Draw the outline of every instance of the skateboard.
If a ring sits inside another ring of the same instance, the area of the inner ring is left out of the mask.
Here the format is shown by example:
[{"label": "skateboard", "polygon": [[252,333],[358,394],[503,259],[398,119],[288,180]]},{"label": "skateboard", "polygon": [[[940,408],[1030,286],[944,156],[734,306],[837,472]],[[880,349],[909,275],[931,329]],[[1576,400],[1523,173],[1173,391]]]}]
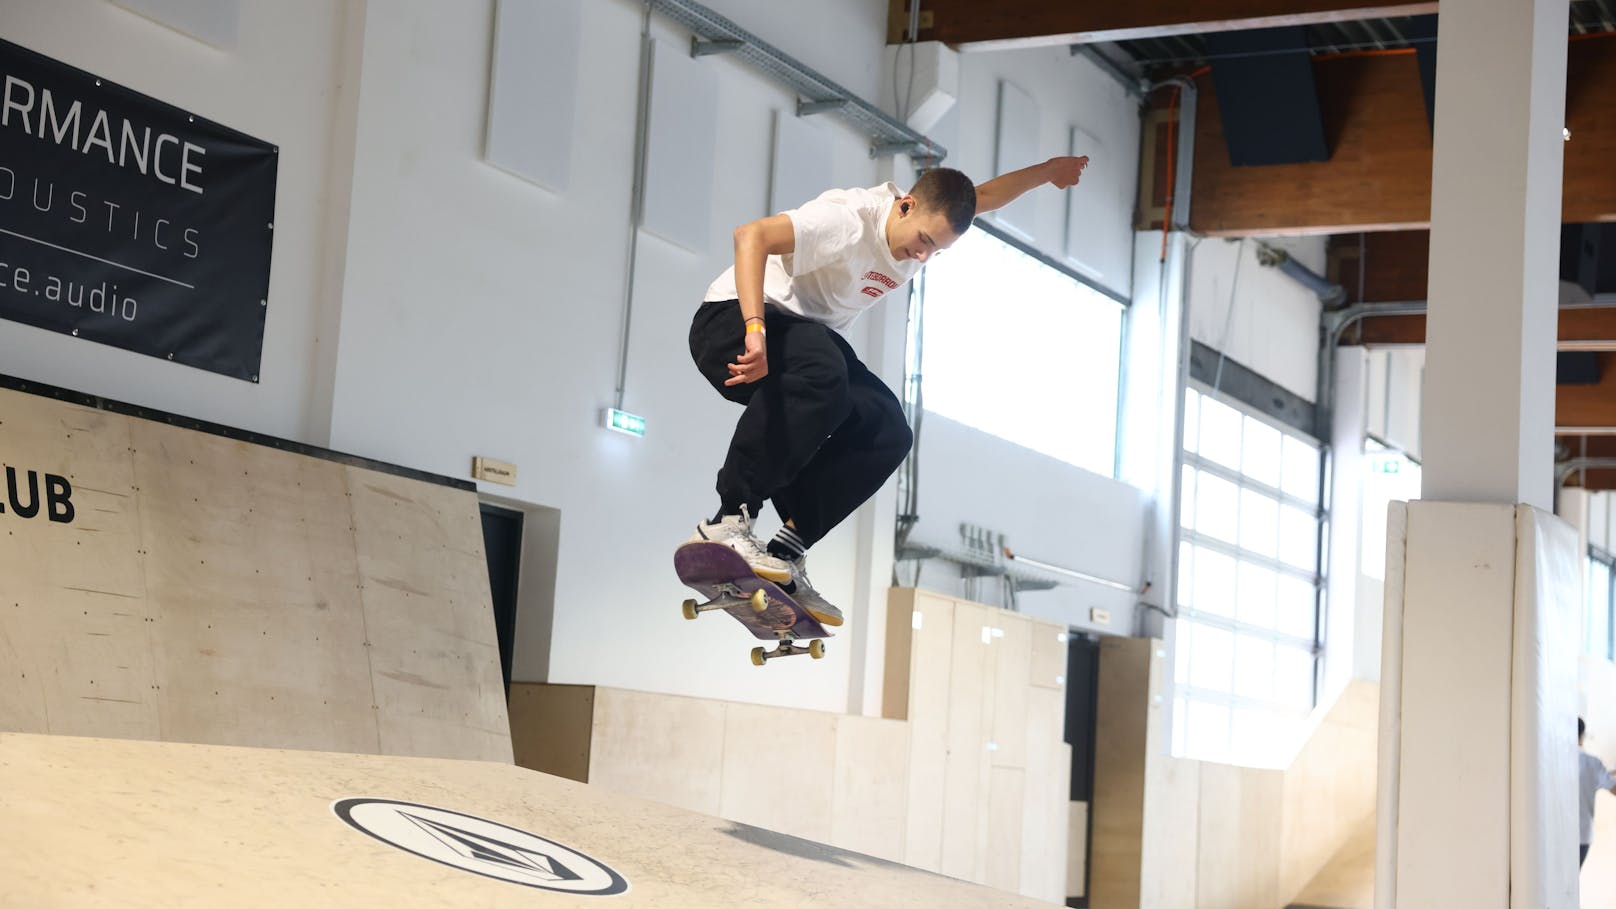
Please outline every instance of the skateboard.
[{"label": "skateboard", "polygon": [[[823,639],[833,636],[775,583],[756,576],[742,556],[724,543],[700,541],[682,544],[674,554],[675,569],[681,581],[707,598],[706,603],[687,598],[683,603],[683,616],[692,621],[705,611],[722,610],[734,617],[758,639],[779,641],[779,646],[772,651],[759,646],[750,651],[753,665],[764,666],[769,659],[805,654],[819,660],[825,654]],[[794,645],[796,640],[810,640],[807,647]]]}]

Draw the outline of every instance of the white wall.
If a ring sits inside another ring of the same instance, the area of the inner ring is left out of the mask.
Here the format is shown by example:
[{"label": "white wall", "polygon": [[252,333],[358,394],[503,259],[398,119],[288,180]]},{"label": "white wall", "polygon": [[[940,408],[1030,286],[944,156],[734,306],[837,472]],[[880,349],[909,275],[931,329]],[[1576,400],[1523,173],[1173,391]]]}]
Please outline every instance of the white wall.
[{"label": "white wall", "polygon": [[[685,625],[672,608],[684,594],[666,570],[667,552],[714,503],[711,485],[737,411],[706,388],[689,364],[684,338],[691,310],[706,284],[728,262],[730,227],[766,213],[771,111],[790,108],[795,99],[731,60],[703,60],[718,71],[723,134],[713,165],[719,190],[706,254],[692,254],[651,237],[642,237],[626,407],[649,418],[650,434],[640,442],[596,430],[598,408],[609,404],[614,381],[637,48],[638,5],[620,2],[584,6],[580,81],[594,103],[578,106],[572,191],[556,198],[477,163],[489,22],[425,4],[367,28],[361,131],[333,436],[337,447],[453,473],[477,452],[525,465],[516,497],[562,511],[553,629],[525,620],[519,624],[518,678],[535,677],[545,652],[551,682],[583,682],[830,709],[874,703],[856,689],[877,676],[881,606],[890,572],[891,489],[816,548],[812,563],[816,584],[854,618],[832,644],[829,666],[788,662],[759,675],[743,659],[749,641],[738,628]],[[768,19],[742,3],[726,13],[855,91],[877,92],[884,4],[844,2],[811,18]],[[903,311],[890,305],[855,327],[853,340],[892,385],[899,381]],[[887,176],[866,156],[864,140],[826,121],[835,139],[835,183],[867,185]],[[988,132],[996,111],[962,106],[957,116]],[[1136,144],[1137,120],[1123,118],[1122,148]],[[682,44],[687,37],[656,19],[657,37]],[[1066,97],[1074,83],[1068,70],[1052,81]],[[1067,467],[1060,483],[1082,483],[1083,471]],[[677,656],[649,660],[645,654],[676,645]],[[1125,228],[1128,208],[1112,213]],[[1137,503],[1120,519],[1136,521]]]},{"label": "white wall", "polygon": [[[923,422],[920,443],[919,518],[909,542],[957,553],[968,550],[959,528],[964,522],[1005,535],[1005,545],[1018,555],[1138,588],[1141,579],[1146,511],[1145,494],[1131,485],[1089,472],[928,412]],[[1019,593],[1018,604],[1021,611],[1067,625],[1112,634],[1133,635],[1132,619],[1136,593],[1073,579],[1052,590]],[[954,596],[970,595],[971,587],[962,585],[960,568],[933,558],[920,569],[918,586]],[[1007,607],[999,579],[980,580],[973,600]],[[915,576],[914,562],[900,564],[899,580],[908,584]],[[1110,622],[1094,623],[1089,610],[1097,607],[1111,611]]]},{"label": "white wall", "polygon": [[352,122],[340,114],[351,106],[354,87],[342,81],[360,18],[357,3],[320,0],[240,0],[240,40],[230,53],[219,50],[105,0],[9,0],[4,5],[4,39],[279,146],[273,261],[260,382],[255,384],[8,321],[0,321],[0,372],[281,437],[319,444],[326,442],[319,401],[330,398],[330,365],[336,350],[327,331],[340,304],[340,284],[332,279],[340,261],[341,218],[347,196],[346,169],[333,165],[352,138]]},{"label": "white wall", "polygon": [[1366,351],[1368,375],[1365,423],[1369,435],[1405,452],[1417,460],[1420,456],[1420,431],[1424,373],[1425,349],[1423,345],[1379,348]]},{"label": "white wall", "polygon": [[[1383,555],[1363,549],[1366,530],[1384,529],[1388,515],[1363,492],[1368,464],[1363,451],[1369,437],[1377,438],[1418,460],[1418,420],[1424,347],[1370,349],[1345,345],[1336,354],[1336,395],[1332,444],[1332,521],[1329,596],[1332,634],[1327,640],[1327,677],[1334,685],[1344,684],[1347,677],[1379,681],[1384,580],[1371,564]],[[1351,639],[1351,647],[1339,646],[1344,637]],[[1335,626],[1351,615],[1350,626]],[[1417,496],[1417,475],[1411,488]]]},{"label": "white wall", "polygon": [[[1188,290],[1192,339],[1209,346],[1308,401],[1316,401],[1318,333],[1321,304],[1314,293],[1275,268],[1259,266],[1255,241],[1206,238],[1195,244],[1188,268]],[[1267,238],[1266,244],[1286,251],[1294,260],[1321,275],[1325,269],[1325,237]]]},{"label": "white wall", "polygon": [[[686,624],[676,606],[687,593],[669,571],[671,551],[716,504],[712,484],[738,411],[708,388],[688,362],[688,321],[707,284],[731,259],[731,227],[767,213],[773,115],[797,99],[737,61],[711,56],[696,63],[716,73],[720,134],[710,163],[716,188],[706,249],[693,252],[642,234],[624,407],[649,419],[648,437],[637,441],[598,428],[599,410],[613,401],[622,313],[642,5],[634,0],[582,0],[577,103],[572,124],[570,188],[555,194],[482,163],[495,2],[243,0],[239,45],[217,49],[96,0],[15,0],[7,4],[6,38],[280,145],[277,228],[263,383],[251,385],[0,321],[4,372],[453,476],[466,476],[473,454],[517,463],[520,485],[482,489],[508,506],[530,508],[536,542],[557,541],[553,569],[543,558],[524,575],[515,678],[593,684],[833,710],[877,705],[885,589],[891,578],[892,485],[822,543],[810,559],[816,584],[851,616],[823,662],[789,661],[758,672],[745,658],[753,639],[721,616]],[[951,116],[969,140],[949,162],[980,178],[990,170],[995,105],[979,98],[999,70],[1019,72],[1045,109],[1094,113],[1080,122],[1115,151],[1118,171],[1085,177],[1082,196],[1123,233],[1113,257],[1126,261],[1138,124],[1132,102],[1095,70],[1058,52],[1019,60],[996,54],[965,63],[974,91]],[[714,8],[866,98],[880,96],[886,0],[835,0],[819,4],[711,0]],[[1034,489],[1008,484],[991,492],[1017,507],[1003,521],[1005,532],[1068,546],[1037,511],[1049,484],[1077,505],[1070,516],[1079,542],[1113,526],[1135,527],[1142,507],[1128,488],[1063,467]],[[849,334],[872,368],[895,386],[901,381],[904,310],[892,303],[863,319]],[[831,138],[833,183],[856,186],[909,178],[868,157],[866,140],[828,119],[814,120]],[[1063,197],[1047,189],[1050,237],[1063,237]],[[654,36],[680,49],[690,36],[657,17]],[[974,440],[1018,477],[1021,462],[984,437]],[[930,469],[948,471],[953,453],[933,455]]]},{"label": "white wall", "polygon": [[[959,104],[939,121],[932,134],[950,152],[945,164],[960,169],[980,183],[1001,171],[1034,164],[1048,157],[1071,154],[1071,127],[1078,127],[1097,141],[1076,151],[1091,158],[1081,183],[1068,194],[1040,191],[1031,243],[1045,253],[1082,270],[1103,285],[1126,296],[1130,291],[1132,266],[1132,220],[1137,184],[1140,122],[1137,102],[1085,57],[1073,57],[1064,46],[1017,51],[967,52],[959,57]],[[1040,111],[1036,159],[996,168],[998,85],[1005,79],[1032,96]],[[1078,217],[1100,224],[1093,243],[1067,256],[1067,203],[1076,207]]]},{"label": "white wall", "polygon": [[1385,515],[1364,515],[1363,502],[1365,399],[1365,353],[1361,347],[1344,347],[1335,351],[1335,393],[1330,456],[1330,525],[1326,567],[1326,617],[1322,702],[1328,702],[1353,677],[1379,681],[1380,618],[1383,583],[1360,574],[1363,521],[1385,522]]},{"label": "white wall", "polygon": [[[756,672],[745,658],[752,639],[722,616],[687,625],[675,608],[686,593],[669,569],[671,551],[717,503],[711,486],[739,410],[707,388],[690,363],[686,339],[691,315],[707,285],[731,258],[731,228],[766,213],[772,110],[790,109],[795,99],[731,60],[704,58],[717,73],[722,134],[711,163],[718,188],[705,253],[691,253],[642,232],[624,408],[648,418],[648,435],[640,441],[599,429],[599,411],[611,404],[616,380],[639,51],[640,5],[624,0],[583,4],[578,82],[589,99],[577,107],[571,189],[558,197],[480,163],[493,3],[451,6],[422,1],[371,21],[366,33],[361,123],[333,435],[335,447],[451,474],[461,474],[475,453],[520,464],[522,481],[511,496],[562,511],[553,629],[524,613],[518,624],[516,679],[537,679],[548,653],[548,682],[597,684],[840,710],[847,704],[851,649],[841,640],[831,642],[829,668],[803,660]],[[814,579],[831,601],[868,611],[854,594],[856,522],[848,522],[815,550]],[[833,125],[836,183],[868,186],[878,178],[862,139]],[[654,36],[682,47],[690,38],[658,17]],[[823,11],[827,19],[877,6],[863,1]],[[762,32],[770,23],[741,9],[740,24]],[[853,329],[855,344],[868,341],[867,322]]]},{"label": "white wall", "polygon": [[[1090,62],[1060,47],[1010,52],[969,52],[959,55],[958,103],[929,133],[950,152],[945,164],[962,170],[980,183],[1001,171],[996,160],[1000,81],[1007,80],[1032,96],[1038,109],[1037,153],[1014,168],[1070,153],[1070,130],[1077,126],[1098,142],[1076,150],[1092,159],[1080,185],[1066,194],[1039,188],[1030,243],[1114,291],[1127,295],[1133,286],[1132,211],[1137,178],[1139,123],[1137,103]],[[1148,495],[1134,486],[1060,462],[928,412],[920,442],[920,519],[910,541],[959,551],[959,523],[966,522],[1004,533],[1013,552],[1133,586],[1142,580]],[[1050,591],[1021,593],[1018,604],[1023,611],[1077,627],[1115,634],[1132,634],[1135,594],[1075,580]],[[962,583],[958,566],[930,559],[919,574],[919,586],[954,595],[974,595],[998,605],[1004,597],[1000,585],[987,579],[972,587]],[[1069,251],[1067,240],[1068,203],[1076,208],[1094,242]],[[1158,375],[1161,362],[1143,357],[1128,363]],[[1096,606],[1111,611],[1109,622],[1093,623],[1090,610]],[[914,577],[914,563],[902,563],[899,577],[907,582]],[[1136,411],[1140,420],[1152,422],[1156,412],[1153,406]]]}]

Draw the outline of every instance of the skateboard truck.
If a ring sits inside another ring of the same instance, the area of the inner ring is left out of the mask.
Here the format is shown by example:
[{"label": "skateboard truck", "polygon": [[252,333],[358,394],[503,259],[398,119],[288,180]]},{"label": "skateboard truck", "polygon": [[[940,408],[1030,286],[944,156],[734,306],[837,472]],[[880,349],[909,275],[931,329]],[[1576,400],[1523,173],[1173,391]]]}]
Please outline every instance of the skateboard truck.
[{"label": "skateboard truck", "polygon": [[813,640],[805,647],[796,646],[787,632],[782,632],[779,646],[773,650],[766,650],[762,647],[755,647],[751,652],[751,659],[754,665],[763,666],[768,660],[780,657],[807,654],[814,660],[823,658],[825,650],[822,640]]},{"label": "skateboard truck", "polygon": [[729,584],[719,587],[723,595],[706,603],[699,603],[693,598],[684,600],[682,604],[683,615],[688,620],[694,620],[702,612],[725,609],[735,606],[739,602],[746,602],[755,613],[762,613],[768,609],[768,600],[764,589],[759,589],[748,594]]}]

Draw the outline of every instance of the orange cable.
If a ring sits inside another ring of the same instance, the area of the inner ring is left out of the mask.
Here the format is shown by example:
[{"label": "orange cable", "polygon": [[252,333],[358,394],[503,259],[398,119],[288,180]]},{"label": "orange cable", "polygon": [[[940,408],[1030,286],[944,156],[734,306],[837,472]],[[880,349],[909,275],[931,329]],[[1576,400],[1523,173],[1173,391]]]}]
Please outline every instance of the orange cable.
[{"label": "orange cable", "polygon": [[1348,58],[1363,57],[1401,56],[1417,54],[1417,48],[1404,48],[1368,49],[1345,51],[1332,54],[1325,54],[1314,57],[1315,62]]}]

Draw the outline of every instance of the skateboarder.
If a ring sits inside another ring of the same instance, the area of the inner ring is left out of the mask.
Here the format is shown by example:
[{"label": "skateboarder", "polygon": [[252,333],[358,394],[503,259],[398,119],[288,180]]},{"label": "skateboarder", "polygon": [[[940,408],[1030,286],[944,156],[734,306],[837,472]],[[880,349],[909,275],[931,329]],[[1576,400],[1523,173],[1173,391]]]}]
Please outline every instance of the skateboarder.
[{"label": "skateboarder", "polygon": [[[969,228],[975,215],[997,209],[1044,183],[1063,189],[1078,183],[1087,157],[1060,157],[994,178],[978,187],[960,171],[940,167],[924,173],[907,194],[892,185],[828,191],[798,208],[742,225],[734,231],[735,264],[710,285],[692,323],[688,342],[697,368],[722,396],[744,406],[716,484],[721,505],[712,519],[699,522],[691,539],[723,542],[740,552],[758,576],[780,583],[820,624],[841,626],[843,614],[814,591],[805,571],[805,551],[874,494],[901,464],[913,441],[900,401],[858,358],[842,334],[859,314],[908,282],[931,257],[948,248]],[[753,535],[752,524],[765,499],[771,500],[785,525],[767,546]]]}]

